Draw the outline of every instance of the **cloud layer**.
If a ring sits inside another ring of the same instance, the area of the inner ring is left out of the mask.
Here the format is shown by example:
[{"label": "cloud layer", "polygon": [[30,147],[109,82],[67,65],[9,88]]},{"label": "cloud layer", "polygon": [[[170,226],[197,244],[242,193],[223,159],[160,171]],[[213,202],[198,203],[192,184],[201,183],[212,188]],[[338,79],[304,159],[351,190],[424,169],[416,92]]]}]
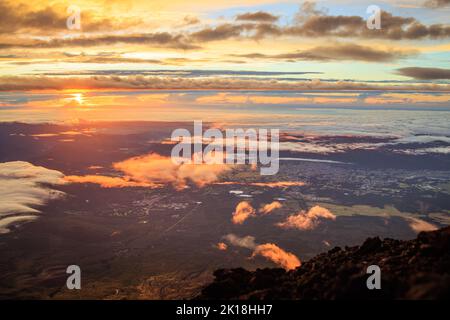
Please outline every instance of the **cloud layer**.
[{"label": "cloud layer", "polygon": [[114,89],[159,90],[168,89],[177,90],[197,90],[201,89],[208,90],[241,90],[245,88],[249,90],[334,90],[338,91],[345,90],[374,90],[397,91],[429,91],[450,92],[450,84],[440,84],[382,83],[347,81],[323,81],[318,79],[293,81],[248,79],[222,78],[222,77],[203,79],[192,78],[139,76],[99,76],[81,77],[31,76],[6,76],[0,77],[0,91],[58,90],[77,89],[89,89],[93,90]]}]

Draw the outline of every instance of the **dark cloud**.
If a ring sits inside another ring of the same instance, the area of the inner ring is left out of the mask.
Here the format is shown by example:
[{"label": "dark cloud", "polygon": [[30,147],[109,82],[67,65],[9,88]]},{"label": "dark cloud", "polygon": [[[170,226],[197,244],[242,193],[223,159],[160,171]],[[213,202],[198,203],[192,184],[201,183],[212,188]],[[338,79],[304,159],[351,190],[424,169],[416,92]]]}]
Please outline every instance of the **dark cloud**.
[{"label": "dark cloud", "polygon": [[[395,40],[436,39],[448,38],[450,34],[450,26],[442,24],[425,25],[413,17],[407,17],[395,16],[385,11],[381,12],[381,30],[368,30],[365,17],[357,16],[330,16],[326,11],[316,9],[314,4],[310,2],[304,3],[300,12],[295,18],[293,23],[283,26],[277,23],[278,17],[266,12],[260,11],[252,13],[244,13],[237,16],[235,21],[212,26],[205,26],[193,32],[170,33],[164,32],[123,34],[101,34],[59,38],[55,37],[50,40],[12,37],[8,33],[24,29],[49,30],[62,29],[66,28],[67,13],[58,11],[51,8],[40,11],[33,11],[26,7],[22,13],[19,9],[4,0],[0,0],[0,33],[3,33],[3,40],[0,44],[0,49],[19,48],[48,48],[102,46],[121,44],[127,44],[146,45],[186,50],[199,49],[203,42],[218,41],[236,38],[248,38],[255,39],[287,37],[310,37],[359,38],[370,39],[374,38]],[[83,13],[83,29],[99,30],[102,28],[109,31],[124,27],[121,21],[97,20],[92,18],[89,12]],[[389,61],[393,58],[389,53],[369,52],[358,47],[354,47],[354,53],[358,60]],[[315,52],[302,52],[303,59],[326,60],[333,60],[325,54],[319,54]],[[186,17],[182,23],[198,24],[198,18]],[[336,52],[347,58],[352,56],[346,52]],[[373,53],[375,57],[369,57]]]},{"label": "dark cloud", "polygon": [[212,41],[223,40],[242,37],[260,39],[268,37],[324,37],[347,38],[362,38],[369,39],[374,38],[395,40],[438,39],[450,37],[450,26],[442,24],[425,25],[413,17],[407,17],[395,16],[388,12],[384,11],[381,12],[381,29],[377,29],[371,30],[367,28],[366,18],[359,16],[332,16],[327,14],[322,10],[316,10],[309,5],[308,10],[295,18],[294,23],[286,26],[282,26],[268,21],[260,22],[250,21],[246,23],[227,23],[214,27],[207,27],[196,32],[190,35],[194,41]]},{"label": "dark cloud", "polygon": [[151,45],[186,50],[199,49],[200,47],[189,42],[184,35],[173,35],[167,32],[162,32],[158,33],[135,34],[121,35],[112,35],[90,36],[86,36],[71,38],[55,38],[49,41],[43,40],[34,40],[26,42],[22,42],[0,43],[0,49],[15,48],[48,48],[71,47],[79,47],[100,46],[118,44],[122,44]]},{"label": "dark cloud", "polygon": [[307,60],[323,61],[344,60],[352,60],[372,62],[387,62],[396,60],[413,54],[413,52],[403,52],[395,50],[380,50],[365,46],[349,43],[344,44],[338,44],[327,46],[319,46],[308,50],[282,54],[272,55],[267,55],[256,53],[241,55],[233,55],[241,58],[258,59],[270,59],[277,60],[277,59],[290,61]]},{"label": "dark cloud", "polygon": [[263,11],[259,11],[257,12],[240,14],[236,16],[236,20],[239,21],[248,21],[267,22],[273,22],[278,21],[279,17]]},{"label": "dark cloud", "polygon": [[[13,1],[0,0],[0,34],[11,33],[22,31],[28,31],[32,30],[42,32],[51,32],[63,30],[67,30],[67,19],[70,15],[66,12],[67,7],[55,5],[36,10],[25,4],[16,5]],[[91,12],[85,10],[81,12],[81,26],[83,31],[88,31],[115,30],[129,27],[138,23],[138,21],[121,21],[116,18],[113,20],[103,18],[101,19],[95,18]]]},{"label": "dark cloud", "polygon": [[445,38],[450,36],[450,26],[439,24],[435,24],[427,26],[421,23],[413,17],[404,17],[396,16],[382,10],[381,15],[381,29],[377,29],[371,30],[367,28],[365,18],[358,16],[332,16],[320,14],[310,16],[302,23],[284,28],[282,33],[285,35],[311,37],[322,37],[326,36],[343,37],[374,38],[397,40],[406,39],[410,40],[428,38],[436,39],[439,38]]},{"label": "dark cloud", "polygon": [[409,67],[403,68],[397,70],[398,74],[409,77],[421,80],[429,80],[446,79],[450,79],[450,69],[433,68],[415,67]]},{"label": "dark cloud", "polygon": [[53,30],[66,28],[66,24],[67,14],[66,17],[59,14],[51,8],[49,7],[42,10],[34,11],[23,5],[14,5],[10,2],[5,0],[0,0],[0,33],[7,33],[17,31],[24,28],[38,28],[42,30]]},{"label": "dark cloud", "polygon": [[226,23],[213,28],[209,27],[203,29],[198,31],[191,34],[193,40],[202,42],[205,41],[213,41],[224,40],[235,37],[239,37],[245,30],[249,30],[253,29],[253,24],[239,24],[237,25],[229,23]]}]

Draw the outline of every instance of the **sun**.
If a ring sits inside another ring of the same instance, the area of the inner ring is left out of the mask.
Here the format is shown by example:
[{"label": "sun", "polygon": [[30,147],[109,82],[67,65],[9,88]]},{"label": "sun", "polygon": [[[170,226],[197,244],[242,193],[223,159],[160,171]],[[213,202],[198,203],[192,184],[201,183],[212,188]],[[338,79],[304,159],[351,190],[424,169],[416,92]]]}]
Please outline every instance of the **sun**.
[{"label": "sun", "polygon": [[83,105],[84,99],[83,94],[81,93],[76,93],[71,96],[74,98],[71,98],[79,104],[79,105]]}]

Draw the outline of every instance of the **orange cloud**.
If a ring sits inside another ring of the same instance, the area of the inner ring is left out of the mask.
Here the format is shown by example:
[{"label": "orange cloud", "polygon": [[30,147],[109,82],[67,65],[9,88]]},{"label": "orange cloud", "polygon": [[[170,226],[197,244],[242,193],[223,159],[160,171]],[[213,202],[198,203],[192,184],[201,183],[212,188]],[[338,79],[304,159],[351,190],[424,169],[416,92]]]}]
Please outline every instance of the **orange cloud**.
[{"label": "orange cloud", "polygon": [[267,243],[265,244],[257,245],[251,257],[257,256],[255,255],[260,255],[270,260],[279,265],[283,268],[287,270],[292,270],[296,268],[301,266],[301,261],[293,254],[285,251],[276,245],[272,243]]},{"label": "orange cloud", "polygon": [[433,231],[438,229],[437,227],[423,220],[416,218],[409,217],[406,219],[410,221],[409,225],[413,231],[417,232],[418,233],[423,231],[427,232],[428,231]]},{"label": "orange cloud", "polygon": [[263,182],[253,183],[249,183],[249,185],[262,187],[277,188],[283,188],[295,186],[304,186],[305,184],[304,182],[296,181],[279,181],[277,182]]},{"label": "orange cloud", "polygon": [[184,189],[190,181],[200,188],[216,181],[222,173],[231,169],[231,166],[224,164],[176,164],[172,162],[171,158],[152,153],[147,155],[135,157],[119,162],[113,164],[113,168],[123,173],[123,177],[114,177],[93,175],[81,176],[70,176],[66,177],[67,181],[78,183],[95,183],[105,187],[148,187],[152,188],[161,187],[166,184],[172,184],[177,190]]},{"label": "orange cloud", "polygon": [[114,177],[98,175],[87,175],[85,176],[67,176],[64,178],[67,182],[76,183],[90,183],[97,184],[104,188],[111,188],[134,187],[142,187],[157,188],[163,185],[158,184],[143,182],[132,181],[126,178],[120,177]]},{"label": "orange cloud", "polygon": [[279,227],[286,228],[291,228],[303,230],[311,230],[316,228],[320,224],[320,220],[323,219],[335,220],[336,216],[327,209],[319,206],[314,206],[307,212],[301,211],[297,214],[289,216],[285,221],[277,224]]},{"label": "orange cloud", "polygon": [[269,204],[266,204],[259,209],[259,213],[265,214],[269,214],[270,213],[274,210],[278,209],[282,207],[282,205],[280,202],[276,201],[273,202]]},{"label": "orange cloud", "polygon": [[256,212],[249,202],[245,201],[242,201],[237,205],[232,217],[232,222],[235,224],[243,224],[245,220],[246,220],[250,217],[255,216]]},{"label": "orange cloud", "polygon": [[213,184],[222,185],[244,185],[260,187],[279,188],[284,188],[296,186],[304,186],[305,184],[304,182],[296,181],[289,181],[267,182],[243,182],[231,181],[228,181],[224,182],[218,182]]},{"label": "orange cloud", "polygon": [[220,242],[216,244],[217,249],[218,249],[222,251],[226,251],[228,249],[228,245],[223,242]]}]

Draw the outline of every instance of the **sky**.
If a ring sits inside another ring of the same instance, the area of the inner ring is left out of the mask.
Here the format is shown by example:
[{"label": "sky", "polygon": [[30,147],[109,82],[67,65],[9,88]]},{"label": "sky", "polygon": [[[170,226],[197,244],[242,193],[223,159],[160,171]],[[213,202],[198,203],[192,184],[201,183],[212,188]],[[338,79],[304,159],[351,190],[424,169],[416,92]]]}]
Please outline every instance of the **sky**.
[{"label": "sky", "polygon": [[[357,105],[394,105],[448,107],[450,86],[450,49],[449,0],[426,0],[352,1],[344,0],[322,1],[228,0],[165,1],[113,0],[44,1],[0,0],[0,107],[7,112],[18,107],[95,107],[100,105],[119,106],[132,103],[138,106],[180,105],[186,102],[182,93],[173,95],[173,91],[210,91],[195,96],[194,104],[267,104],[352,106]],[[370,15],[366,10],[371,4],[381,8],[381,29],[369,29],[366,22]],[[293,92],[322,91],[313,97],[306,95],[281,94],[285,91]],[[241,90],[253,91],[248,94],[229,93]],[[156,91],[160,94],[148,94],[143,91]],[[258,94],[262,91],[276,94]]]}]

